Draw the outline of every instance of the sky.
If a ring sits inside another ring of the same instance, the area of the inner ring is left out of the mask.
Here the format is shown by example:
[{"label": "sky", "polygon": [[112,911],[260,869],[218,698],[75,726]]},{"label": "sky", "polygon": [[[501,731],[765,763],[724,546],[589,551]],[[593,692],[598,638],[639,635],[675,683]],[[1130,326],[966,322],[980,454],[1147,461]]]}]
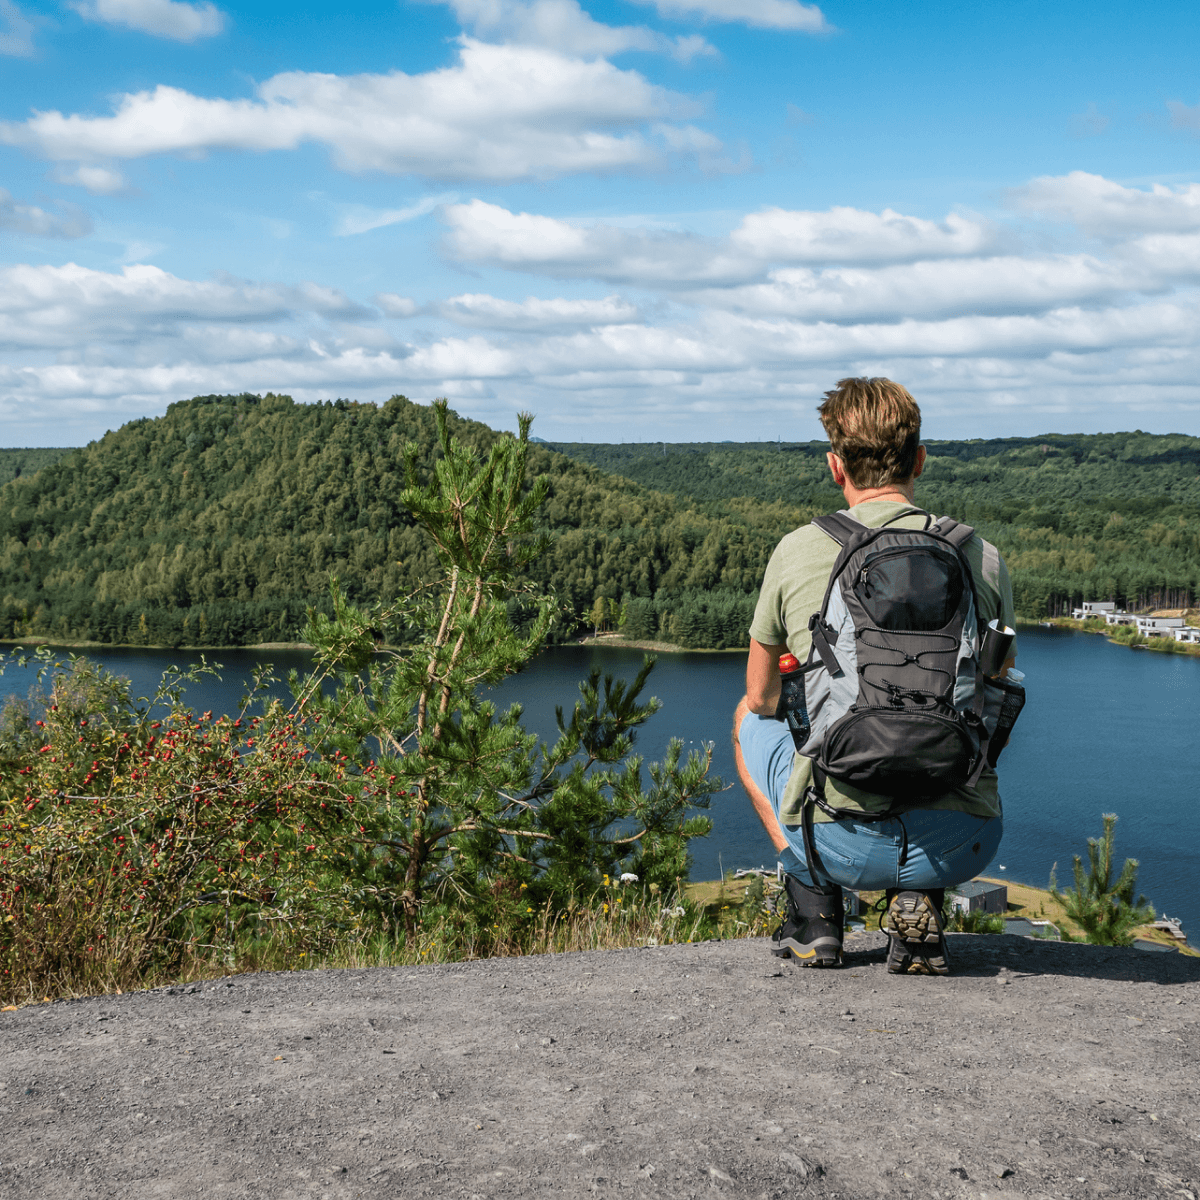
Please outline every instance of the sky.
[{"label": "sky", "polygon": [[196,394],[275,391],[302,400],[448,397],[459,413],[510,430],[519,411],[534,412],[536,437],[582,441],[805,440],[822,436],[814,407],[844,375],[884,375],[904,383],[921,404],[927,438],[1134,430],[1200,434],[1200,10],[1196,3],[806,3],[790,0],[346,0],[340,6],[171,0],[0,0],[0,446],[78,445]]}]

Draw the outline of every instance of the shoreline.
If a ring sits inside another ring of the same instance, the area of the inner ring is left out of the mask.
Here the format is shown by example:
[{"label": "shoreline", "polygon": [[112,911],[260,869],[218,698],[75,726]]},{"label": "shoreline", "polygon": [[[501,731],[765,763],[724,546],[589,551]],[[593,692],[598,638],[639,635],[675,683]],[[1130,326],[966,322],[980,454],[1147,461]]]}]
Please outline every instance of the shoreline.
[{"label": "shoreline", "polygon": [[[44,647],[67,650],[144,650],[157,652],[264,651],[313,651],[312,645],[301,642],[268,642],[234,645],[182,645],[118,643],[108,643],[96,641],[62,641],[38,635],[20,639],[0,638],[0,653],[5,647],[34,649]],[[595,646],[638,650],[660,654],[690,653],[701,654],[746,654],[746,647],[713,648],[697,647],[683,647],[677,644],[652,640],[625,639],[617,635],[604,634],[555,643],[556,646]],[[393,650],[402,648],[383,644],[379,650]]]},{"label": "shoreline", "polygon": [[81,649],[171,651],[201,652],[239,650],[271,650],[310,651],[314,648],[306,642],[267,642],[251,644],[227,645],[176,645],[140,643],[108,643],[88,640],[78,641],[62,641],[38,635],[20,639],[0,638],[0,647],[27,648],[34,649],[44,647],[72,650]]},{"label": "shoreline", "polygon": [[[159,652],[179,651],[193,653],[236,651],[313,651],[311,644],[298,641],[264,642],[249,644],[205,645],[177,645],[138,643],[109,643],[90,640],[67,641],[37,635],[24,638],[0,638],[0,654],[6,647],[35,649],[42,646],[72,651],[81,650],[143,650]],[[1109,643],[1130,648],[1200,658],[1200,645],[1176,642],[1167,638],[1153,638],[1132,645],[1109,634],[1108,627],[1101,629],[1087,626],[1084,621],[1066,617],[1055,617],[1041,620],[1017,619],[1017,630],[1050,627],[1104,636]],[[656,654],[746,654],[747,647],[686,647],[670,642],[648,639],[628,639],[614,632],[571,639],[554,645],[598,647],[638,650]],[[379,650],[395,650],[403,648],[384,644]],[[1168,646],[1180,648],[1167,650]]]},{"label": "shoreline", "polygon": [[746,655],[747,647],[706,648],[696,647],[683,647],[677,644],[653,640],[627,639],[616,634],[591,635],[578,640],[559,644],[566,645],[597,646],[624,649],[635,649],[655,653],[738,654]]},{"label": "shoreline", "polygon": [[[1173,638],[1161,637],[1148,638],[1134,644],[1112,636],[1109,631],[1112,627],[1097,628],[1089,625],[1083,620],[1067,617],[1052,617],[1035,623],[1040,626],[1058,628],[1102,636],[1112,645],[1124,646],[1132,650],[1143,650],[1184,657],[1200,658],[1200,644],[1177,642]],[[1035,624],[1031,622],[1022,622],[1019,624]]]}]

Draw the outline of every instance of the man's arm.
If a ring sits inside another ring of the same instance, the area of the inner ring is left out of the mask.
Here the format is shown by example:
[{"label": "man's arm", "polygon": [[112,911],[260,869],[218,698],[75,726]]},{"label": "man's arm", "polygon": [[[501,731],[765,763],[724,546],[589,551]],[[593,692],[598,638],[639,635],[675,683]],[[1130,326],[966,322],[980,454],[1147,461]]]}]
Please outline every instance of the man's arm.
[{"label": "man's arm", "polygon": [[746,673],[746,691],[747,703],[751,711],[760,716],[774,716],[779,702],[781,684],[778,665],[779,657],[789,650],[787,645],[765,645],[751,638]]}]

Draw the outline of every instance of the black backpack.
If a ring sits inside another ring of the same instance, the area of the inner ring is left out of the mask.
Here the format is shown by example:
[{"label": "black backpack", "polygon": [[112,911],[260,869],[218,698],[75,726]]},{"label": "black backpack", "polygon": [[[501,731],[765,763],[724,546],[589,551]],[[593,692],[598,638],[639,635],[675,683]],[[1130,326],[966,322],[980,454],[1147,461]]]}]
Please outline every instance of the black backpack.
[{"label": "black backpack", "polygon": [[[799,751],[813,759],[813,783],[804,800],[805,843],[812,863],[811,820],[814,805],[833,817],[873,820],[897,816],[961,785],[973,786],[993,756],[989,752],[1009,687],[983,676],[979,660],[982,635],[971,568],[962,550],[975,530],[948,517],[925,516],[924,528],[867,527],[843,511],[811,522],[841,546],[820,609],[808,622],[813,644],[803,670],[806,736],[796,738]],[[826,776],[892,799],[882,813],[834,808],[825,797]]]}]

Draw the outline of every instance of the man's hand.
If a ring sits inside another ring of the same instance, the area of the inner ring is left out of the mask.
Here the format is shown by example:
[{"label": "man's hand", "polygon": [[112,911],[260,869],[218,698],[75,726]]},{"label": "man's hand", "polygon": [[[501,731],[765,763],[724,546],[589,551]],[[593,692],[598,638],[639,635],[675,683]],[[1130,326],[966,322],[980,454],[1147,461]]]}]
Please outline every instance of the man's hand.
[{"label": "man's hand", "polygon": [[781,692],[781,683],[778,665],[779,657],[788,651],[787,645],[764,645],[751,638],[746,672],[746,700],[751,711],[760,716],[775,716]]}]

